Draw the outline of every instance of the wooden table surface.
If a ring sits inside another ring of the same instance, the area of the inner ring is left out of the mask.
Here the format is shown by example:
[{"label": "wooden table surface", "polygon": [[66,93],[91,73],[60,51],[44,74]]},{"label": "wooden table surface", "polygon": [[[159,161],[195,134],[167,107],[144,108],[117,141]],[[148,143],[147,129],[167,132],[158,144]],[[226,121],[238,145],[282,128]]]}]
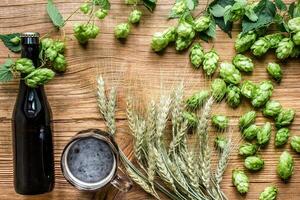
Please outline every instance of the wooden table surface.
[{"label": "wooden table surface", "polygon": [[[144,15],[140,24],[132,28],[132,32],[126,42],[121,43],[113,37],[113,27],[118,23],[126,21],[131,8],[125,5],[122,0],[111,0],[112,4],[109,16],[102,22],[98,22],[101,27],[101,34],[96,40],[91,40],[86,48],[81,47],[72,36],[72,27],[74,23],[87,20],[85,16],[79,14],[74,16],[66,25],[65,32],[67,39],[67,49],[68,71],[62,76],[57,77],[46,86],[47,95],[53,111],[54,129],[56,183],[54,191],[48,194],[36,196],[22,196],[15,193],[13,187],[13,169],[11,131],[11,120],[12,112],[18,90],[18,80],[9,83],[0,85],[0,200],[31,199],[84,200],[93,199],[94,194],[80,192],[68,184],[61,174],[60,165],[61,152],[68,141],[78,131],[89,128],[105,128],[104,123],[97,110],[95,90],[95,82],[96,76],[102,74],[109,85],[118,86],[118,96],[117,123],[118,129],[117,140],[121,148],[128,154],[130,153],[132,139],[129,134],[124,112],[126,95],[131,91],[140,100],[146,101],[154,97],[161,91],[166,91],[181,80],[185,82],[187,93],[206,87],[209,81],[203,77],[202,70],[194,71],[190,66],[187,52],[177,53],[171,45],[163,54],[159,55],[152,52],[149,46],[153,32],[164,30],[168,25],[175,24],[174,20],[167,21],[167,16],[173,1],[167,0],[160,0],[153,15],[143,8]],[[242,167],[244,161],[237,156],[236,150],[232,153],[229,166],[224,177],[223,188],[229,199],[257,199],[263,188],[271,184],[278,186],[279,190],[278,199],[287,200],[295,200],[300,199],[300,156],[291,151],[289,146],[279,149],[274,149],[274,130],[272,141],[261,153],[265,161],[265,167],[261,172],[249,174],[251,184],[249,192],[244,198],[237,193],[231,182],[231,170],[236,166]],[[0,33],[5,33],[29,31],[37,31],[42,35],[54,29],[45,11],[46,0],[2,0],[0,4]],[[300,61],[290,60],[282,63],[284,75],[281,85],[276,84],[273,99],[279,100],[284,107],[293,108],[300,114]],[[283,149],[289,150],[295,158],[295,172],[289,183],[285,184],[276,176],[275,169],[277,160]],[[224,33],[218,30],[216,40],[209,44],[202,42],[203,46],[207,50],[214,46],[220,55],[222,61],[230,61],[235,53],[233,46],[233,39],[228,38]],[[265,68],[268,62],[276,60],[272,52],[260,59],[254,59],[256,67],[254,73],[250,76],[243,76],[243,78],[258,81],[268,78]],[[83,2],[79,0],[54,0],[64,17],[68,16]],[[214,112],[226,114],[235,118],[250,109],[248,102],[243,102],[242,106],[235,111],[223,104],[215,106]],[[122,198],[132,200],[153,199],[136,186]],[[0,47],[0,64],[9,56],[16,59],[21,55],[10,53],[1,42]],[[300,121],[298,115],[290,129],[293,135],[300,135]],[[239,25],[235,25],[233,33],[234,39],[240,29]],[[262,124],[265,120],[259,113],[258,124]],[[53,33],[52,37],[60,37],[60,33]],[[205,6],[203,0],[200,10]],[[234,132],[234,136],[238,136],[239,132]]]}]

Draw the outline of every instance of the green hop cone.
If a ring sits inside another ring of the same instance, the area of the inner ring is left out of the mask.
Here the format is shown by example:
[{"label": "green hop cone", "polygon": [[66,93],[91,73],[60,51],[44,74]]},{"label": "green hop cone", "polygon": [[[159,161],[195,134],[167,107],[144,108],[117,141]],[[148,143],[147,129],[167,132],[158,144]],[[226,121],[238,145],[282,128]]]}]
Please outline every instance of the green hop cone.
[{"label": "green hop cone", "polygon": [[224,80],[219,78],[217,78],[212,82],[211,87],[211,93],[215,100],[219,102],[225,97],[227,88],[226,84]]},{"label": "green hop cone", "polygon": [[139,0],[125,0],[125,4],[130,5],[136,5],[141,1]]},{"label": "green hop cone", "polygon": [[267,35],[266,34],[265,39],[267,39],[270,45],[270,48],[277,48],[279,43],[280,43],[280,41],[285,37],[280,33],[276,33],[274,34]]},{"label": "green hop cone", "polygon": [[205,53],[203,63],[203,69],[205,72],[207,76],[209,76],[213,75],[216,70],[218,65],[219,57],[217,53],[214,49],[210,50],[209,52]]},{"label": "green hop cone", "polygon": [[236,85],[240,83],[242,78],[241,75],[241,74],[238,69],[235,68],[235,66],[229,63],[222,62],[220,66],[220,77],[227,83]]},{"label": "green hop cone", "polygon": [[275,146],[278,147],[282,146],[288,142],[288,137],[289,139],[290,132],[288,128],[283,128],[279,129],[276,133],[275,138]]},{"label": "green hop cone", "polygon": [[211,18],[208,16],[202,16],[198,18],[194,21],[194,23],[193,27],[195,31],[199,32],[206,31],[209,27],[211,22]]},{"label": "green hop cone", "polygon": [[282,71],[280,65],[276,63],[269,63],[267,67],[267,71],[268,73],[275,81],[280,82],[282,78]]},{"label": "green hop cone", "polygon": [[255,94],[256,88],[257,87],[252,81],[246,80],[242,83],[241,88],[241,94],[245,97],[251,99],[254,97],[254,92]]},{"label": "green hop cone", "polygon": [[85,44],[87,43],[89,39],[96,38],[100,31],[98,26],[91,24],[77,24],[73,26],[74,35],[80,44]]},{"label": "green hop cone", "polygon": [[278,162],[277,167],[277,173],[281,179],[285,181],[289,179],[292,176],[294,168],[294,161],[292,156],[286,151],[284,151],[281,155]]},{"label": "green hop cone", "polygon": [[52,48],[59,53],[64,53],[65,46],[64,42],[58,40],[54,42]]},{"label": "green hop cone", "polygon": [[289,38],[286,38],[282,39],[278,45],[277,49],[276,50],[276,55],[278,59],[285,59],[289,57],[292,53],[293,51],[294,45],[293,41]]},{"label": "green hop cone", "polygon": [[227,116],[221,115],[214,115],[213,117],[212,115],[211,121],[213,126],[220,130],[223,130],[227,128],[229,123],[229,118]]},{"label": "green hop cone", "polygon": [[201,43],[196,43],[191,47],[189,56],[190,60],[190,61],[192,64],[194,68],[198,69],[202,63],[204,59],[204,54],[203,47],[199,44]]},{"label": "green hop cone", "polygon": [[156,32],[156,34],[155,32],[152,38],[151,44],[151,48],[156,52],[158,52],[162,50],[167,47],[168,43],[168,41],[164,34],[165,33],[160,32]]},{"label": "green hop cone", "polygon": [[264,162],[260,157],[256,156],[250,156],[246,158],[244,162],[244,165],[248,170],[253,171],[257,171],[261,170],[264,166]]},{"label": "green hop cone", "polygon": [[251,50],[253,54],[253,55],[257,56],[261,56],[265,54],[270,48],[271,46],[269,42],[266,38],[262,37],[260,38],[251,46]]},{"label": "green hop cone", "polygon": [[136,9],[134,10],[130,13],[130,14],[128,18],[129,23],[134,24],[139,23],[141,19],[142,15],[142,12]]},{"label": "green hop cone", "polygon": [[254,93],[251,103],[253,107],[258,108],[259,108],[265,105],[269,100],[272,95],[273,90],[273,86],[271,81],[262,81],[257,87]]},{"label": "green hop cone", "polygon": [[227,101],[228,105],[232,107],[233,108],[235,108],[239,106],[241,102],[241,92],[239,87],[233,85],[229,85],[227,88]]},{"label": "green hop cone", "polygon": [[91,5],[88,3],[83,3],[80,7],[80,11],[85,14],[89,13],[91,10]]},{"label": "green hop cone", "polygon": [[272,128],[271,123],[267,122],[262,126],[262,127],[260,131],[257,134],[257,141],[259,145],[264,146],[269,143],[269,142],[271,138],[271,134]]},{"label": "green hop cone", "polygon": [[114,29],[114,34],[117,39],[123,39],[127,38],[130,32],[130,25],[127,23],[120,23],[122,24],[118,24]]},{"label": "green hop cone", "polygon": [[102,9],[100,9],[95,12],[95,16],[100,20],[104,19],[108,14],[108,10]]},{"label": "green hop cone", "polygon": [[291,139],[291,147],[295,152],[300,153],[300,136],[293,136]]},{"label": "green hop cone", "polygon": [[235,48],[238,53],[241,53],[247,51],[253,44],[256,40],[257,36],[255,32],[254,31],[250,31],[244,34],[240,33],[237,38],[235,42]]},{"label": "green hop cone", "polygon": [[245,130],[244,129],[249,127],[251,124],[255,123],[256,116],[256,112],[254,111],[250,111],[246,113],[240,117],[239,122],[239,126],[241,130]]},{"label": "green hop cone", "polygon": [[297,18],[293,18],[288,21],[288,28],[291,30],[289,31],[295,32],[299,32],[300,30],[300,17],[295,17]]},{"label": "green hop cone", "polygon": [[193,41],[194,35],[195,37],[195,32],[192,32],[192,33],[189,38],[179,37],[177,38],[175,42],[176,42],[176,49],[177,51],[181,51],[189,47],[189,46]]},{"label": "green hop cone", "polygon": [[290,56],[292,58],[299,58],[300,56],[300,46],[294,46],[293,50]]},{"label": "green hop cone", "polygon": [[230,17],[229,21],[230,21],[234,22],[239,20],[244,16],[245,12],[245,5],[239,2],[236,2],[230,9]]},{"label": "green hop cone", "polygon": [[242,143],[244,144],[240,145],[239,150],[239,155],[244,156],[242,157],[246,157],[250,156],[255,155],[258,149],[258,146],[256,144],[248,143]]},{"label": "green hop cone", "polygon": [[14,37],[9,40],[12,44],[13,42],[13,45],[19,45],[21,40],[21,38],[17,36]]},{"label": "green hop cone", "polygon": [[293,41],[295,45],[300,45],[300,31],[297,32],[297,33],[293,35]]},{"label": "green hop cone", "polygon": [[186,106],[191,110],[195,110],[199,108],[204,105],[204,104],[207,100],[209,97],[209,91],[204,90],[193,94],[193,95],[186,100]]},{"label": "green hop cone", "polygon": [[170,27],[163,32],[165,38],[167,39],[168,43],[173,42],[176,40],[177,33],[176,32],[176,28],[172,26]]},{"label": "green hop cone", "polygon": [[254,124],[251,124],[251,125],[243,130],[242,133],[243,138],[248,141],[251,141],[257,138],[258,133],[261,131],[261,128]]},{"label": "green hop cone", "polygon": [[62,54],[58,54],[58,55],[55,59],[53,63],[53,69],[57,72],[64,72],[66,71],[67,63],[65,58]]},{"label": "green hop cone", "polygon": [[195,113],[189,112],[183,112],[183,118],[187,121],[188,125],[188,127],[192,128],[196,128],[198,124],[198,120],[199,121]]},{"label": "green hop cone", "polygon": [[288,126],[293,122],[295,115],[295,111],[292,109],[282,109],[280,113],[278,115],[275,120],[275,124],[277,128],[279,128],[283,127]]},{"label": "green hop cone", "polygon": [[46,83],[54,78],[55,74],[52,70],[45,68],[40,68],[35,70],[25,77],[25,81],[26,85],[32,88],[35,88],[42,85],[46,84]]},{"label": "green hop cone", "polygon": [[22,59],[18,59],[15,63],[13,67],[13,70],[16,71],[20,72],[22,74],[28,74],[34,71],[35,69],[34,65],[32,61],[32,60],[25,58],[20,58]]},{"label": "green hop cone", "polygon": [[267,102],[263,110],[263,115],[267,117],[275,117],[281,112],[282,108],[281,104],[277,101],[273,100],[271,100]]},{"label": "green hop cone", "polygon": [[180,15],[184,13],[187,9],[187,7],[185,1],[177,1],[173,7],[172,6],[171,12],[175,14],[176,15]]},{"label": "green hop cone", "polygon": [[189,38],[192,33],[194,33],[193,27],[192,25],[188,23],[183,21],[184,22],[179,23],[179,25],[177,27],[177,35],[184,38]]},{"label": "green hop cone", "polygon": [[52,47],[52,46],[54,43],[53,39],[49,38],[45,38],[41,40],[41,45],[43,50],[44,48],[44,50],[49,48]]},{"label": "green hop cone", "polygon": [[52,47],[49,48],[45,50],[45,54],[46,58],[50,60],[50,61],[54,61],[57,56],[58,52]]},{"label": "green hop cone", "polygon": [[226,146],[228,142],[227,138],[226,137],[222,135],[218,135],[215,139],[215,147],[220,150],[223,151]]},{"label": "green hop cone", "polygon": [[245,173],[244,172],[244,171],[238,169],[234,169],[232,173],[232,181],[234,185],[240,194],[244,194],[248,192],[249,188],[249,179]]},{"label": "green hop cone", "polygon": [[251,59],[250,58],[245,56],[241,54],[237,54],[233,59],[232,63],[234,64],[236,68],[237,68],[241,71],[248,73],[253,71],[254,67],[254,65]]},{"label": "green hop cone", "polygon": [[88,30],[88,34],[89,38],[95,39],[99,33],[100,31],[99,27],[95,25],[90,25],[89,29]]},{"label": "green hop cone", "polygon": [[276,187],[274,186],[268,186],[268,188],[267,186],[261,194],[260,193],[259,200],[276,200],[278,191]]}]

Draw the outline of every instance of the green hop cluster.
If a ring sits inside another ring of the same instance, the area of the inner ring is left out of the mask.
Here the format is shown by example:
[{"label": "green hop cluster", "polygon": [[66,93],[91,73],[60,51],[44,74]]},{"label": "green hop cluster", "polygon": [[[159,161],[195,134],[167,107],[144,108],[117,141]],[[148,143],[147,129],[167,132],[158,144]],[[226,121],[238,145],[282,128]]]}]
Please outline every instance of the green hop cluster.
[{"label": "green hop cluster", "polygon": [[248,192],[249,188],[249,179],[245,173],[244,171],[238,169],[234,169],[232,173],[232,181],[234,185],[237,189],[240,194],[244,194]]},{"label": "green hop cluster", "polygon": [[273,33],[275,34],[270,34],[265,36],[264,38],[268,40],[270,48],[273,49],[278,47],[278,45],[280,42],[284,37],[281,33]]},{"label": "green hop cluster", "polygon": [[232,7],[229,8],[229,13],[230,11],[229,17],[229,21],[234,22],[239,20],[244,16],[245,12],[245,4],[238,2],[237,2],[233,4]]},{"label": "green hop cluster", "polygon": [[65,45],[64,42],[57,40],[55,41],[50,38],[46,38],[41,41],[41,45],[46,58],[47,58],[47,60],[51,62],[51,65],[53,69],[57,72],[65,72],[67,68],[67,62],[64,55],[63,54],[65,49]]},{"label": "green hop cluster", "polygon": [[203,63],[203,69],[205,72],[207,76],[211,76],[216,71],[218,64],[219,59],[219,55],[217,53],[214,49],[210,50],[209,52],[205,53]]},{"label": "green hop cluster", "polygon": [[256,144],[248,143],[244,143],[240,145],[239,150],[239,155],[243,156],[244,157],[252,156],[255,155],[258,149],[258,146]]},{"label": "green hop cluster", "polygon": [[252,50],[253,55],[257,56],[261,56],[265,54],[270,48],[271,46],[269,40],[268,40],[264,37],[260,37],[251,47],[251,52]]},{"label": "green hop cluster", "polygon": [[130,13],[130,14],[128,18],[129,23],[134,24],[139,23],[141,19],[142,15],[142,12],[136,9],[134,10]]},{"label": "green hop cluster", "polygon": [[292,156],[286,151],[284,151],[281,155],[278,162],[277,167],[277,173],[281,179],[283,179],[285,181],[289,179],[292,176],[294,168],[294,161]]},{"label": "green hop cluster", "polygon": [[280,65],[276,63],[269,63],[267,67],[267,71],[268,73],[275,81],[280,82],[282,78],[282,71]]},{"label": "green hop cluster", "polygon": [[177,37],[175,42],[176,44],[176,49],[177,51],[181,51],[187,48],[192,43],[193,39],[195,36],[195,32],[192,25],[184,21],[180,22],[176,29]]},{"label": "green hop cluster", "polygon": [[210,16],[202,16],[198,18],[194,21],[193,27],[195,31],[200,32],[205,31],[209,28],[211,21],[211,20]]},{"label": "green hop cluster", "polygon": [[257,138],[258,133],[261,131],[261,128],[254,124],[251,124],[251,125],[243,130],[242,133],[243,138],[248,141],[251,141]]},{"label": "green hop cluster", "polygon": [[275,120],[275,124],[277,128],[279,128],[283,127],[288,126],[293,122],[295,115],[295,111],[292,109],[282,109],[280,113],[278,115]]},{"label": "green hop cluster", "polygon": [[20,58],[22,59],[18,59],[15,63],[12,68],[13,68],[13,70],[18,72],[22,74],[28,74],[34,71],[35,69],[34,65],[32,61],[32,60],[25,58]]},{"label": "green hop cluster", "polygon": [[55,74],[51,69],[44,68],[40,68],[35,70],[25,77],[25,81],[26,85],[27,85],[32,88],[35,88],[42,85],[46,84],[46,83],[54,78]]},{"label": "green hop cluster", "polygon": [[251,99],[254,97],[254,93],[256,89],[257,86],[251,81],[247,80],[245,80],[241,85],[241,94],[245,97]]},{"label": "green hop cluster", "polygon": [[285,39],[282,39],[278,45],[277,49],[276,50],[276,55],[278,59],[285,59],[289,57],[292,53],[293,52],[294,44],[292,40],[293,39],[287,38],[283,38]]},{"label": "green hop cluster", "polygon": [[211,120],[213,127],[214,125],[217,129],[222,130],[226,129],[228,126],[229,122],[229,118],[227,116],[221,115],[215,115],[213,116],[212,116]]},{"label": "green hop cluster", "polygon": [[259,108],[265,105],[272,95],[273,90],[273,86],[271,81],[263,81],[259,83],[259,84],[256,88],[254,92],[254,94],[251,103],[253,107],[258,108]]},{"label": "green hop cluster", "polygon": [[229,85],[227,88],[227,102],[229,105],[230,106],[234,108],[238,107],[239,104],[240,106],[241,100],[241,93],[240,88],[234,85]]},{"label": "green hop cluster", "polygon": [[246,158],[244,162],[244,165],[248,170],[253,171],[257,171],[261,170],[264,166],[264,160],[257,156],[250,156]]},{"label": "green hop cluster", "polygon": [[203,47],[199,44],[201,43],[196,43],[191,47],[189,56],[190,60],[190,61],[192,64],[194,68],[198,69],[202,63],[204,59],[204,52]]},{"label": "green hop cluster", "polygon": [[241,71],[248,73],[253,71],[254,67],[254,65],[251,59],[251,58],[245,56],[241,54],[237,54],[233,59],[232,63],[234,64],[236,68],[237,68]]},{"label": "green hop cluster", "polygon": [[296,58],[300,57],[300,46],[295,46],[293,49],[293,51],[290,56],[292,58]]},{"label": "green hop cluster", "polygon": [[177,1],[172,8],[171,11],[173,13],[176,15],[180,15],[184,13],[187,9],[187,7],[185,1]]},{"label": "green hop cluster", "polygon": [[218,135],[215,139],[215,147],[220,150],[224,150],[224,149],[226,146],[228,142],[228,140],[225,136],[221,135]]},{"label": "green hop cluster", "polygon": [[270,122],[266,122],[262,127],[261,129],[257,134],[257,143],[262,146],[264,146],[269,143],[270,139],[271,139],[271,135],[272,127]]},{"label": "green hop cluster", "polygon": [[243,130],[247,128],[252,124],[255,123],[256,116],[256,112],[254,111],[250,111],[246,113],[240,117],[239,122],[239,126],[241,130]]},{"label": "green hop cluster", "polygon": [[156,52],[158,52],[166,48],[170,42],[171,42],[175,41],[176,35],[176,28],[174,27],[169,27],[168,29],[163,32],[158,32],[154,33],[153,37],[152,38],[151,45],[152,49]]},{"label": "green hop cluster", "polygon": [[250,31],[244,34],[240,33],[237,37],[236,41],[235,42],[235,48],[238,53],[241,53],[247,51],[253,44],[256,41],[257,35],[254,31]]},{"label": "green hop cluster", "polygon": [[281,111],[282,107],[280,103],[279,102],[274,100],[271,100],[267,102],[263,110],[263,115],[267,117],[273,117],[273,118],[277,116]]},{"label": "green hop cluster", "polygon": [[288,139],[290,135],[290,132],[288,128],[283,128],[279,129],[276,133],[275,138],[275,146],[278,147],[282,146],[288,142]]},{"label": "green hop cluster", "polygon": [[261,194],[260,193],[259,200],[276,200],[278,191],[276,187],[274,186],[269,186],[268,188],[267,186]]},{"label": "green hop cluster", "polygon": [[196,93],[195,93],[190,97],[186,100],[186,104],[187,108],[189,108],[191,110],[195,110],[201,107],[207,100],[209,96],[209,91],[203,90],[201,91],[200,91]]},{"label": "green hop cluster", "polygon": [[185,121],[186,119],[188,126],[188,127],[193,128],[197,127],[199,119],[198,121],[198,119],[195,113],[189,112],[183,112],[183,114],[182,114]]},{"label": "green hop cluster", "polygon": [[84,14],[88,14],[91,10],[91,4],[87,3],[83,3],[80,7],[80,11]]},{"label": "green hop cluster", "polygon": [[293,41],[295,45],[300,45],[300,31],[298,32],[295,34],[294,34],[292,38],[293,38]]},{"label": "green hop cluster", "polygon": [[223,62],[220,66],[220,77],[227,83],[236,85],[240,83],[242,78],[241,75],[241,74],[237,68],[233,65],[232,64]]},{"label": "green hop cluster", "polygon": [[114,29],[114,34],[117,39],[123,39],[127,38],[131,30],[130,25],[127,23],[121,23],[117,25]]},{"label": "green hop cluster", "polygon": [[89,24],[75,24],[74,28],[73,26],[74,35],[80,44],[84,44],[88,42],[89,39],[95,39],[99,33],[100,31],[99,27],[95,26],[97,25]]},{"label": "green hop cluster", "polygon": [[227,88],[226,84],[224,80],[219,78],[217,78],[212,82],[211,87],[211,93],[215,100],[218,101],[223,101],[221,100],[225,97]]},{"label": "green hop cluster", "polygon": [[300,17],[295,17],[297,18],[290,19],[288,22],[288,27],[290,31],[295,32],[299,32],[300,30]]},{"label": "green hop cluster", "polygon": [[16,37],[11,38],[9,41],[15,45],[16,45],[20,44],[21,38],[18,36],[14,36]]},{"label": "green hop cluster", "polygon": [[300,136],[293,136],[291,139],[291,147],[295,152],[300,153]]},{"label": "green hop cluster", "polygon": [[104,19],[108,14],[108,10],[102,9],[100,9],[95,12],[95,16],[100,20]]}]

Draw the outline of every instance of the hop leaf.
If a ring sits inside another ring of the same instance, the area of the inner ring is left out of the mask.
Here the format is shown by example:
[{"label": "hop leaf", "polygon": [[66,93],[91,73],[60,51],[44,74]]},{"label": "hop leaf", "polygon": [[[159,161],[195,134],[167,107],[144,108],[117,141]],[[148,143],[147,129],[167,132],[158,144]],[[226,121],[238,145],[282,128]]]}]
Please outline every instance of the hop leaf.
[{"label": "hop leaf", "polygon": [[269,63],[267,67],[267,71],[270,76],[278,82],[280,82],[282,78],[282,71],[280,65],[276,63]]},{"label": "hop leaf", "polygon": [[49,16],[52,21],[53,25],[57,27],[58,28],[62,28],[64,26],[64,22],[65,23],[63,18],[61,14],[55,5],[52,0],[48,0],[47,8],[47,12]]},{"label": "hop leaf", "polygon": [[260,195],[259,200],[276,200],[277,195],[278,191],[276,187],[272,186],[268,186],[270,187],[266,187],[262,193]]},{"label": "hop leaf", "polygon": [[211,91],[212,95],[216,101],[222,101],[222,100],[226,94],[226,83],[224,82],[225,81],[219,78],[217,78],[212,82],[211,87]]},{"label": "hop leaf", "polygon": [[246,157],[250,156],[255,155],[258,149],[258,146],[255,144],[247,143],[242,144],[239,148],[239,155]]},{"label": "hop leaf", "polygon": [[237,54],[233,59],[233,61],[232,61],[236,68],[237,68],[241,71],[246,72],[248,73],[253,71],[254,67],[254,65],[251,59],[250,58],[245,56],[241,54]]},{"label": "hop leaf", "polygon": [[204,55],[203,65],[203,69],[205,72],[207,76],[209,76],[213,75],[217,68],[218,60],[219,62],[219,57],[217,53],[213,48],[212,50],[211,50]]},{"label": "hop leaf", "polygon": [[244,165],[248,170],[253,171],[257,171],[261,170],[264,166],[264,162],[260,157],[256,156],[250,156],[246,158],[244,162]]},{"label": "hop leaf", "polygon": [[248,192],[249,188],[249,179],[245,173],[244,172],[244,171],[238,169],[234,169],[236,170],[233,170],[232,175],[232,181],[234,185],[237,189],[240,194],[244,194]]},{"label": "hop leaf", "polygon": [[282,146],[288,142],[288,137],[289,139],[290,132],[288,128],[283,128],[279,129],[276,133],[275,138],[275,146],[278,147]]},{"label": "hop leaf", "polygon": [[244,129],[249,127],[249,126],[255,122],[256,116],[256,112],[254,111],[250,111],[246,113],[240,117],[239,122],[239,126],[241,130],[245,130]]},{"label": "hop leaf", "polygon": [[288,126],[293,122],[295,114],[295,111],[292,109],[282,109],[281,111],[276,118],[275,123],[276,127],[279,128],[283,127]]},{"label": "hop leaf", "polygon": [[13,74],[11,69],[14,64],[13,60],[11,59],[7,59],[4,64],[0,65],[0,83],[3,82],[7,82],[13,79]]},{"label": "hop leaf", "polygon": [[[0,38],[6,47],[11,51],[17,53],[21,51],[20,37],[20,33],[13,33],[11,34],[0,34]],[[19,40],[18,44],[17,42]],[[20,38],[18,39],[16,38]]]},{"label": "hop leaf", "polygon": [[221,115],[214,115],[213,117],[212,115],[211,122],[212,120],[212,125],[219,129],[219,130],[223,130],[227,128],[229,123],[229,120],[227,116]]},{"label": "hop leaf", "polygon": [[269,143],[271,137],[271,133],[272,129],[271,124],[268,122],[264,124],[264,125],[261,129],[257,134],[257,141],[259,145],[263,146]]},{"label": "hop leaf", "polygon": [[224,79],[224,81],[230,84],[238,85],[241,81],[241,75],[239,71],[235,68],[235,66],[229,63],[221,63],[220,68],[220,77]]},{"label": "hop leaf", "polygon": [[281,155],[278,162],[277,167],[277,173],[281,179],[283,179],[285,181],[289,179],[292,176],[294,168],[294,164],[293,157],[286,151],[284,151]]},{"label": "hop leaf", "polygon": [[242,137],[246,139],[245,140],[251,141],[257,138],[258,133],[261,131],[261,128],[254,124],[251,125],[243,130],[242,135],[244,136]]},{"label": "hop leaf", "polygon": [[281,104],[277,101],[271,100],[267,102],[264,109],[263,108],[263,112],[264,116],[269,117],[275,117],[281,112],[282,108]]},{"label": "hop leaf", "polygon": [[236,108],[239,104],[240,106],[241,100],[241,92],[239,87],[233,85],[229,85],[227,88],[227,102],[231,107]]},{"label": "hop leaf", "polygon": [[191,62],[196,69],[199,68],[202,63],[204,59],[204,54],[203,47],[199,44],[201,43],[195,43],[190,50],[190,54],[189,57]]},{"label": "hop leaf", "polygon": [[194,110],[195,110],[202,106],[207,100],[209,96],[209,91],[204,90],[193,94],[193,95],[186,100],[186,105],[189,109]]},{"label": "hop leaf", "polygon": [[256,34],[254,31],[250,31],[244,34],[240,33],[237,38],[235,42],[235,48],[238,53],[241,53],[247,51],[253,44],[256,40],[257,35]]},{"label": "hop leaf", "polygon": [[293,41],[289,38],[286,38],[282,39],[278,45],[277,49],[276,50],[276,55],[278,59],[285,59],[289,57],[292,53],[293,51],[294,45]]},{"label": "hop leaf", "polygon": [[291,139],[291,148],[298,153],[300,153],[300,136],[293,136]]}]

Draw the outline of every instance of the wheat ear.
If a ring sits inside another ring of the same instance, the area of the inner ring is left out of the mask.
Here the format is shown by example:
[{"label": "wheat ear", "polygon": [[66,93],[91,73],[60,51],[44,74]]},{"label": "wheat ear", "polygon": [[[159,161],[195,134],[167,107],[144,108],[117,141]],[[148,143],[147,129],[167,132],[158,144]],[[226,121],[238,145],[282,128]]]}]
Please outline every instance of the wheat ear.
[{"label": "wheat ear", "polygon": [[114,135],[116,132],[115,112],[116,108],[116,90],[113,86],[110,91],[107,106],[107,117],[106,121],[107,125],[108,128],[110,133]]},{"label": "wheat ear", "polygon": [[160,99],[160,101],[157,110],[156,128],[156,131],[158,138],[161,138],[163,135],[166,125],[167,119],[168,121],[168,116],[170,108],[171,100],[170,96],[162,96]]},{"label": "wheat ear", "polygon": [[107,101],[105,91],[105,84],[103,79],[102,76],[99,76],[97,80],[97,85],[98,105],[100,112],[103,116],[105,118],[107,111]]},{"label": "wheat ear", "polygon": [[146,122],[142,119],[138,118],[138,120],[134,123],[137,125],[137,129],[135,135],[135,141],[134,150],[136,158],[140,161],[142,161],[143,157],[143,153],[145,153],[144,144],[145,135],[146,129]]}]

